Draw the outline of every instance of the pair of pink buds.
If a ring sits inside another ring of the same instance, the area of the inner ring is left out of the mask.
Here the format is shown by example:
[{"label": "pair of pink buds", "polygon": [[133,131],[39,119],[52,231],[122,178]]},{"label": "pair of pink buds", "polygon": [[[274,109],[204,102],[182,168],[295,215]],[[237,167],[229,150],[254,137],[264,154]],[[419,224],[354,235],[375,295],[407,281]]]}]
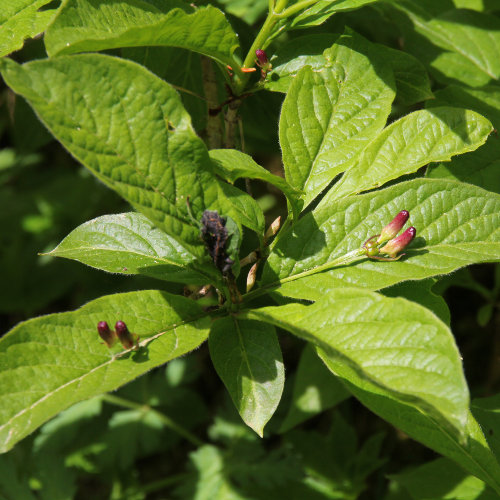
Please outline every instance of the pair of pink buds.
[{"label": "pair of pink buds", "polygon": [[[399,254],[403,249],[407,247],[416,235],[416,230],[413,226],[407,229],[400,235],[396,237],[399,232],[407,221],[410,215],[408,211],[403,210],[386,226],[382,229],[381,233],[371,237],[363,244],[363,248],[367,257],[378,260],[390,261],[397,260],[406,254]],[[388,255],[388,257],[379,256],[380,253]],[[382,247],[379,246],[385,243]]]},{"label": "pair of pink buds", "polygon": [[98,334],[107,346],[109,348],[113,347],[118,339],[125,349],[138,348],[138,344],[139,336],[129,332],[128,328],[122,320],[116,322],[114,331],[110,329],[106,321],[100,321],[97,326]]}]

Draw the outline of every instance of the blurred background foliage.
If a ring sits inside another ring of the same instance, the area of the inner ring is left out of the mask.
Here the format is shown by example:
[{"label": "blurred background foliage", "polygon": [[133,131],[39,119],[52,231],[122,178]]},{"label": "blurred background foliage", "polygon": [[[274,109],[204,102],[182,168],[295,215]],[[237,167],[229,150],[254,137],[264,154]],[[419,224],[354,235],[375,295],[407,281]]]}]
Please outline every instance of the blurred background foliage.
[{"label": "blurred background foliage", "polygon": [[[479,480],[467,475],[449,460],[441,458],[372,415],[335,383],[321,363],[300,341],[284,333],[281,339],[287,374],[284,397],[262,440],[241,422],[210,362],[207,346],[151,372],[110,396],[82,402],[62,413],[0,458],[0,500],[111,499],[329,499],[496,498]],[[33,316],[74,309],[101,295],[137,289],[161,288],[181,294],[182,287],[135,276],[128,277],[105,274],[72,261],[38,255],[55,247],[73,228],[97,216],[130,210],[126,203],[87,172],[47,132],[26,103],[0,83],[0,333]],[[479,265],[426,284],[435,295],[445,297],[443,317],[449,317],[461,351],[473,397],[486,397],[500,390],[500,315],[499,310],[500,266]],[[374,4],[355,11],[338,14],[307,33],[342,33],[346,25],[375,42],[412,53],[424,64],[431,77],[433,92],[438,99],[450,99],[448,84],[465,84],[436,63],[443,51],[414,30],[409,14],[385,4]],[[157,47],[116,50],[111,53],[139,62],[178,88],[198,132],[203,138],[208,108],[203,96],[200,56],[183,50]],[[274,173],[281,173],[277,128],[283,93],[260,92],[244,100],[241,109],[245,151]],[[499,192],[499,174],[472,179],[466,165],[499,160],[499,138],[493,135],[483,149],[415,174],[458,178]],[[244,48],[248,48],[267,10],[268,0],[222,0],[211,2],[227,12]],[[253,192],[265,209],[269,221],[285,210],[285,200],[271,187],[254,182]],[[500,4],[492,0],[455,0],[455,7],[465,7],[498,17]],[[42,40],[34,39],[12,57],[19,61],[45,57]],[[479,111],[500,127],[500,108],[486,107],[465,92],[466,106]],[[297,29],[276,40],[267,54],[278,54],[282,45],[305,34]],[[424,7],[435,15],[454,6],[451,1],[424,1]],[[397,100],[394,104],[392,120],[424,104],[409,107]],[[222,75],[217,74],[220,103],[226,98]]]}]

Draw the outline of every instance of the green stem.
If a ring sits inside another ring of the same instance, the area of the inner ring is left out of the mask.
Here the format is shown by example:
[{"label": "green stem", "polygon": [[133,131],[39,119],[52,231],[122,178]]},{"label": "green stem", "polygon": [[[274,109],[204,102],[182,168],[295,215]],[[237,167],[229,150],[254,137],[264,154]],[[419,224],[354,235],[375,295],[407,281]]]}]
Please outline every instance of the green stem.
[{"label": "green stem", "polygon": [[104,394],[102,397],[103,400],[111,404],[135,410],[138,410],[146,413],[151,412],[156,416],[169,428],[183,437],[194,445],[199,447],[205,444],[193,434],[175,422],[166,415],[154,409],[147,405],[140,404],[111,394]]},{"label": "green stem", "polygon": [[279,18],[287,18],[316,3],[317,0],[305,0],[291,6],[287,9],[286,8],[285,10],[276,16]]},{"label": "green stem", "polygon": [[[280,14],[286,6],[289,0],[278,0],[274,8],[270,8],[268,15],[261,29],[250,48],[242,65],[242,68],[249,68],[254,66],[255,56],[256,58],[255,51],[258,49],[265,49],[267,46],[267,40],[270,36],[275,25],[281,17]],[[235,74],[234,90],[237,95],[241,94],[245,88],[250,77],[250,73],[245,73],[241,74]],[[271,1],[269,5],[271,6]]]},{"label": "green stem", "polygon": [[334,267],[347,265],[364,258],[366,254],[366,250],[362,248],[352,251],[332,261],[330,261],[322,265],[317,266],[308,270],[282,279],[257,289],[248,293],[243,296],[243,303],[246,303],[269,292],[270,290],[278,287],[285,283],[325,271]]}]

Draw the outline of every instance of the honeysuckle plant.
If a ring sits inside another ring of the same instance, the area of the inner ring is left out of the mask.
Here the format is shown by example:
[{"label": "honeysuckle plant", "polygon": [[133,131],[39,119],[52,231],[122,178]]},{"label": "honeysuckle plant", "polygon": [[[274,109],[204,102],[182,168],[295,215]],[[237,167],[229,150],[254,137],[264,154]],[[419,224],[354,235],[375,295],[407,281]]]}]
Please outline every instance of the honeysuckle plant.
[{"label": "honeysuckle plant", "polygon": [[[74,260],[108,273],[146,276],[158,280],[158,288],[103,296],[73,311],[46,315],[21,323],[0,339],[0,451],[4,452],[71,405],[115,390],[148,371],[191,352],[207,341],[211,360],[244,423],[262,437],[282,398],[286,372],[278,339],[289,334],[305,342],[304,356],[327,367],[339,401],[351,396],[404,433],[452,461],[500,495],[500,465],[488,437],[472,413],[461,356],[447,321],[428,301],[435,279],[471,264],[500,260],[500,195],[473,179],[472,166],[467,179],[432,172],[431,163],[442,170],[492,145],[495,118],[465,99],[447,97],[453,92],[474,95],[482,90],[450,86],[433,95],[425,63],[410,53],[373,42],[346,25],[341,32],[299,32],[370,4],[388,19],[403,17],[455,62],[472,48],[458,49],[450,40],[462,16],[489,16],[485,13],[454,9],[454,15],[433,18],[414,2],[363,0],[269,0],[267,14],[250,44],[243,46],[226,15],[213,5],[195,5],[188,2],[66,0],[59,6],[40,0],[13,2],[0,30],[0,55],[0,74],[13,93],[25,99],[51,134],[82,165],[131,205],[130,212],[100,216],[73,229],[47,256]],[[281,114],[275,116],[284,174],[276,176],[245,153],[244,106],[251,110],[260,95],[282,95]],[[285,195],[281,213],[264,213],[260,199],[251,195],[254,181],[268,184]],[[46,56],[21,63],[15,53],[26,39],[42,33]],[[486,51],[473,69],[482,77],[500,78],[497,55]],[[190,56],[164,70],[166,53],[173,58],[181,50]],[[387,292],[403,282],[412,282],[413,294]],[[165,292],[164,282],[182,284],[183,293]],[[184,71],[194,83],[193,90],[174,78]],[[296,374],[296,385],[307,379],[307,369]],[[432,71],[445,71],[440,59]]]}]

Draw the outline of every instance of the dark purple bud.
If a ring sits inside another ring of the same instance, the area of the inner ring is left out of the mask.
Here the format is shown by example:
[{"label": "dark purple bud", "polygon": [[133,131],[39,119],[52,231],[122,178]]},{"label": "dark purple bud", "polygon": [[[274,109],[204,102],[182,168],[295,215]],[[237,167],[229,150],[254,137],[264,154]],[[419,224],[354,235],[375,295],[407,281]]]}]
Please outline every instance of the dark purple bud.
[{"label": "dark purple bud", "polygon": [[389,240],[395,237],[403,227],[407,221],[410,215],[408,211],[404,210],[399,212],[397,216],[387,225],[383,228],[378,239],[377,243],[379,244],[384,243]]},{"label": "dark purple bud", "polygon": [[414,227],[410,227],[399,236],[391,240],[383,246],[379,251],[388,255],[392,258],[396,258],[397,254],[405,248],[406,248],[411,241],[415,238],[416,234],[416,230]]},{"label": "dark purple bud", "polygon": [[108,347],[112,347],[113,345],[116,341],[115,332],[111,331],[106,321],[100,321],[97,326],[98,333],[101,338],[106,344]]},{"label": "dark purple bud", "polygon": [[136,341],[133,336],[129,331],[126,325],[123,321],[117,321],[115,325],[115,330],[118,337],[121,343],[125,349],[131,349],[136,345]]},{"label": "dark purple bud", "polygon": [[257,49],[255,52],[259,62],[261,66],[266,66],[269,62],[267,55],[265,51],[260,49]]}]

